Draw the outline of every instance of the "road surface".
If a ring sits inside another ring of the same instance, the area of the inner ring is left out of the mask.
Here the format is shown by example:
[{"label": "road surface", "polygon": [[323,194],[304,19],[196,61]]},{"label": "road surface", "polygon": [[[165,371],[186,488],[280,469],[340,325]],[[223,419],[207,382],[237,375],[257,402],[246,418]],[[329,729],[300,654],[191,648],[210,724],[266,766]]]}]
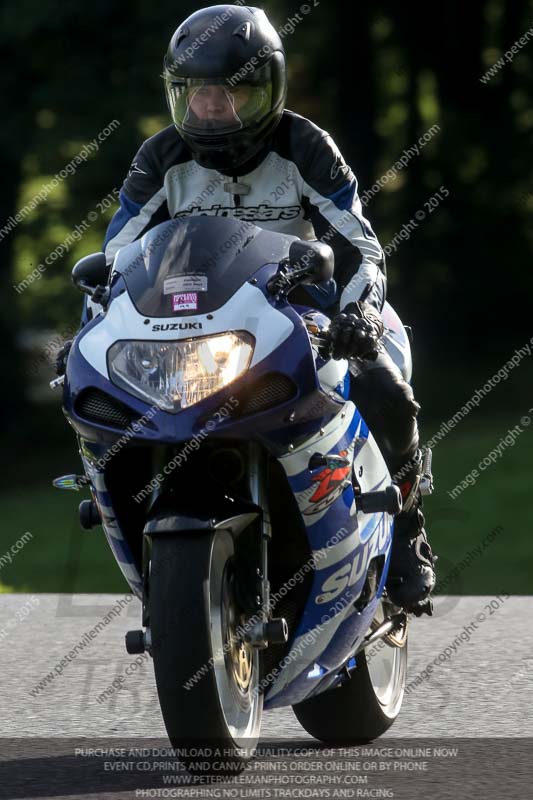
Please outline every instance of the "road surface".
[{"label": "road surface", "polygon": [[[88,756],[74,756],[74,747],[112,746],[135,737],[156,738],[161,747],[168,744],[159,710],[151,660],[127,655],[124,648],[124,631],[139,627],[139,601],[125,602],[122,595],[0,595],[0,613],[2,741],[0,752],[0,797],[79,797],[118,798],[148,796],[234,796],[409,797],[409,792],[427,779],[432,797],[468,797],[465,777],[452,787],[448,774],[437,779],[438,769],[453,769],[454,778],[462,774],[461,755],[432,761],[423,774],[414,775],[415,767],[398,769],[394,776],[371,774],[374,783],[351,785],[351,794],[333,794],[335,787],[311,783],[273,786],[252,792],[253,784],[222,794],[222,788],[169,789],[137,771],[107,772],[90,773]],[[454,741],[463,748],[465,773],[476,765],[488,777],[483,797],[504,797],[492,768],[506,781],[506,797],[524,797],[533,772],[531,762],[533,735],[533,652],[531,632],[533,597],[489,597],[437,597],[435,617],[415,619],[410,624],[408,691],[399,719],[374,746],[399,748],[453,746]],[[265,712],[261,743],[281,747],[281,758],[287,762],[316,750],[318,743],[303,730],[290,709]],[[95,627],[113,607],[119,610],[115,616],[95,634]],[[524,788],[511,792],[511,777],[524,781]],[[374,769],[393,770],[376,762]],[[487,737],[500,737],[501,741],[487,742]],[[113,680],[122,688],[112,689]]]}]

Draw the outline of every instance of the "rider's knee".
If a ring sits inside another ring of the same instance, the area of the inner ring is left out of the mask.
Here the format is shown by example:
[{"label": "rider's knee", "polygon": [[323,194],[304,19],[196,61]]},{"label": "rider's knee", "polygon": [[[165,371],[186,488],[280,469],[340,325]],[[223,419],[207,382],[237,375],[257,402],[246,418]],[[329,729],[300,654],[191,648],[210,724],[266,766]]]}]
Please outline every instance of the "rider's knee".
[{"label": "rider's knee", "polygon": [[388,396],[388,401],[391,412],[400,419],[411,420],[417,419],[421,406],[415,399],[412,387],[404,379],[399,379],[395,376],[393,380],[384,389]]},{"label": "rider's knee", "polygon": [[379,367],[369,369],[359,373],[353,380],[353,388],[356,404],[373,409],[375,413],[407,423],[416,419],[421,407],[416,400],[411,386],[401,376],[398,371],[387,367]]}]

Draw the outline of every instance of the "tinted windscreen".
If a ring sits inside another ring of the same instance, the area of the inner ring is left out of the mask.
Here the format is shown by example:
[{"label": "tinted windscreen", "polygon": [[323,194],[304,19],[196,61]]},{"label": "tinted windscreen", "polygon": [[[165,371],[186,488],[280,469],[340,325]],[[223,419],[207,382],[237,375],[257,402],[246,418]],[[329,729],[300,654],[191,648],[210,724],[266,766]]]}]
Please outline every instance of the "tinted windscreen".
[{"label": "tinted windscreen", "polygon": [[248,223],[232,219],[203,216],[192,218],[184,218],[163,223],[155,227],[139,240],[122,249],[117,257],[114,270],[123,276],[129,293],[138,311],[147,317],[168,317],[190,313],[206,314],[223,306],[262,265],[279,262],[288,255],[290,244],[297,237],[266,231]]}]

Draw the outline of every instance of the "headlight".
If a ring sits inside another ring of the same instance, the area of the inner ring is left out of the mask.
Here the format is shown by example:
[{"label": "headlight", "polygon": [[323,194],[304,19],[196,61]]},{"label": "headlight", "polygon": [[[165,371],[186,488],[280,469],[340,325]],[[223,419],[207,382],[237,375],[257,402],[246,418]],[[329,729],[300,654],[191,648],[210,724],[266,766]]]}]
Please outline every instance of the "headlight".
[{"label": "headlight", "polygon": [[126,391],[169,412],[176,412],[199,402],[232,382],[248,369],[254,349],[252,336],[243,332],[230,333],[176,342],[125,341],[114,344],[108,352],[108,367],[111,381]]}]

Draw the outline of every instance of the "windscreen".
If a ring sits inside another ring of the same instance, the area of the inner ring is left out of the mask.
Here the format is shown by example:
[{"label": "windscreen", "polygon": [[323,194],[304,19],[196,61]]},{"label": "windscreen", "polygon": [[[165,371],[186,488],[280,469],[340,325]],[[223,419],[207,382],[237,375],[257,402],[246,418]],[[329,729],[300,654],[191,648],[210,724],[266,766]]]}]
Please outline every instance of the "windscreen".
[{"label": "windscreen", "polygon": [[288,256],[290,245],[296,237],[263,230],[252,224],[233,219],[202,216],[184,218],[163,223],[155,227],[139,240],[122,249],[116,259],[114,270],[123,276],[131,299],[139,312],[147,317],[170,317],[195,313],[207,314],[223,306],[262,265],[277,263]]}]

